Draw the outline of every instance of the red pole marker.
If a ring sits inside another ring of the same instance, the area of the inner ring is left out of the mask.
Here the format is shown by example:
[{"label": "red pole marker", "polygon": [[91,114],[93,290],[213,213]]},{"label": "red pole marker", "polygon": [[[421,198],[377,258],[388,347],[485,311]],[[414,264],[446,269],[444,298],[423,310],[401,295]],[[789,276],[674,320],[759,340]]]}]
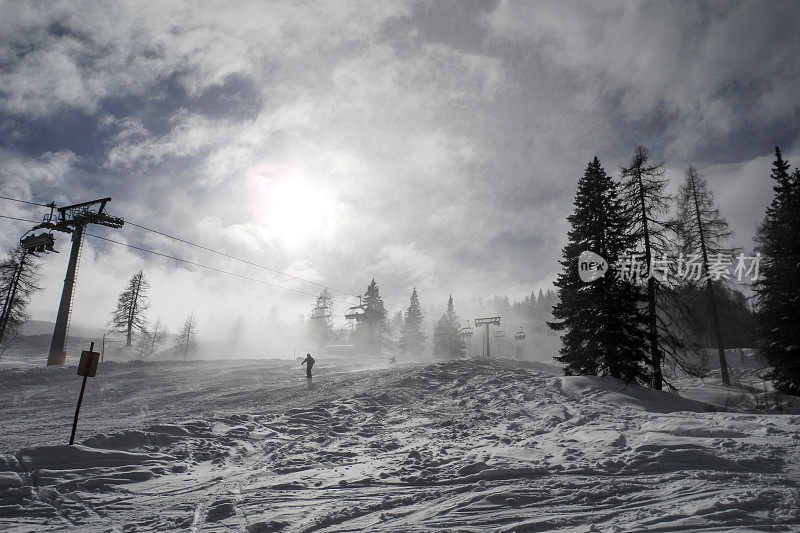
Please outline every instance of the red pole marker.
[{"label": "red pole marker", "polygon": [[77,374],[83,376],[83,381],[76,408],[69,445],[73,445],[77,428],[78,419],[88,377],[95,377],[100,354],[93,351],[94,345],[91,341],[90,350],[82,352]]}]

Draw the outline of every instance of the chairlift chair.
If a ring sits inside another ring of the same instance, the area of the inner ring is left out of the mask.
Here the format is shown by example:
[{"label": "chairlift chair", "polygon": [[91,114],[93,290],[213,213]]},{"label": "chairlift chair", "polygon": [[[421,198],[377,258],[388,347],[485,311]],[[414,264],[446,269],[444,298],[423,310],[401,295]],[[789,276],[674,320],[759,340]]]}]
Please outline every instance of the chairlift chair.
[{"label": "chairlift chair", "polygon": [[494,337],[497,338],[502,338],[506,337],[506,336],[505,332],[498,327],[498,328],[495,333]]},{"label": "chairlift chair", "polygon": [[38,235],[34,234],[20,239],[20,245],[26,252],[34,254],[41,253],[59,253],[54,248],[55,240],[52,233],[42,233]]},{"label": "chairlift chair", "polygon": [[330,307],[315,307],[312,311],[310,318],[313,319],[322,319],[329,318],[333,315]]},{"label": "chairlift chair", "polygon": [[514,336],[515,340],[520,341],[524,341],[526,337],[526,335],[522,327],[520,327],[520,331],[516,332]]},{"label": "chairlift chair", "polygon": [[473,329],[470,326],[469,321],[466,321],[466,326],[462,328],[461,327],[460,334],[462,337],[467,338],[472,337],[474,333]]},{"label": "chairlift chair", "polygon": [[362,320],[365,313],[363,304],[362,305],[354,306],[349,308],[345,314],[345,318],[348,320],[354,320],[358,321]]}]

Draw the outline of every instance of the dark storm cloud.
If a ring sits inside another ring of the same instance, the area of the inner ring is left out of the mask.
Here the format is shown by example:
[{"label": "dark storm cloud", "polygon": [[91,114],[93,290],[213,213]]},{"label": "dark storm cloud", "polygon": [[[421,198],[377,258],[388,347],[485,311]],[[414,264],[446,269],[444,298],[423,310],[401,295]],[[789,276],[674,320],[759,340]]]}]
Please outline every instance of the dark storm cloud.
[{"label": "dark storm cloud", "polygon": [[[554,280],[576,183],[589,159],[597,154],[612,175],[640,142],[678,178],[689,163],[706,169],[723,211],[746,241],[769,198],[768,153],[779,143],[790,157],[798,153],[799,9],[796,3],[494,2],[179,3],[4,3],[0,27],[0,162],[4,189],[32,198],[63,202],[110,194],[120,215],[358,293],[374,274],[392,301],[404,302],[412,285],[419,287],[425,305],[443,304],[451,291],[462,300],[509,291],[514,298]],[[263,310],[266,300],[293,305],[301,313],[310,302],[272,291],[253,296],[240,283],[192,272],[92,243],[98,263],[122,272],[148,265],[157,281],[188,301],[163,305],[163,313],[177,316],[190,306],[242,307]],[[216,259],[128,227],[119,234],[133,242],[209,262]],[[288,284],[295,283],[259,270],[251,274]]]}]

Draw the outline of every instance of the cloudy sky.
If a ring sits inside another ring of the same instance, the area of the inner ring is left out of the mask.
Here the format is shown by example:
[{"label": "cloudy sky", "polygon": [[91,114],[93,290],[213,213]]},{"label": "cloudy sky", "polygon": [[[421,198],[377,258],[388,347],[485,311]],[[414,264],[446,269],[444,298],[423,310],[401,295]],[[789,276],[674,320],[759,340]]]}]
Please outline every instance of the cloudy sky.
[{"label": "cloudy sky", "polygon": [[[466,307],[471,299],[505,293],[513,298],[552,285],[577,181],[594,154],[612,174],[643,143],[676,181],[692,163],[708,178],[723,212],[738,233],[737,244],[747,249],[772,192],[768,177],[773,147],[778,144],[793,164],[800,164],[800,6],[795,2],[414,2],[370,0],[315,2],[0,2],[0,186],[3,195],[64,205],[111,195],[109,213],[298,276],[358,295],[375,276],[388,303],[403,305],[416,285],[426,308],[440,313],[450,293]],[[152,315],[165,317],[173,330],[192,309],[210,326],[236,314],[263,315],[275,304],[287,320],[309,311],[313,298],[181,264],[87,237],[75,301],[75,322],[102,327],[126,278],[141,268],[152,281]],[[318,287],[191,248],[129,225],[119,230],[92,228],[90,232],[313,294]],[[67,259],[68,236],[58,237],[59,253],[44,258],[43,290],[31,304],[35,318],[54,319]],[[39,219],[44,210],[0,200],[0,214]],[[0,218],[4,250],[31,225]]]}]

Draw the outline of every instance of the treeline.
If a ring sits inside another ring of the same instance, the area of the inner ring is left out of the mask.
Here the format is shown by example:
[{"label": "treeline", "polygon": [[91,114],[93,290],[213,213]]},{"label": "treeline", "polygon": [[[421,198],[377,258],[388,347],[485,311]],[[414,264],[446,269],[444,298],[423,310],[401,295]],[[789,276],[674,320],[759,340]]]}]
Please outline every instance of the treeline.
[{"label": "treeline", "polygon": [[[757,346],[773,368],[771,375],[778,391],[797,395],[800,377],[800,170],[792,172],[776,147],[772,175],[775,197],[757,234],[754,255],[728,246],[733,234],[714,202],[712,191],[699,171],[689,166],[677,197],[669,195],[662,163],[651,163],[646,148],[639,146],[616,180],[607,174],[597,157],[590,161],[577,186],[567,243],[562,252],[562,270],[557,279],[558,298],[549,327],[561,333],[563,345],[557,358],[567,374],[607,375],[661,389],[665,384],[671,387],[664,369],[679,370],[695,376],[702,373],[703,348],[712,347],[716,350],[723,383],[730,384],[725,348],[729,346]],[[732,281],[752,281],[756,296],[754,313],[743,294],[731,287]]]},{"label": "treeline", "polygon": [[[412,289],[407,306],[391,315],[387,311],[377,283],[373,278],[361,298],[361,305],[344,314],[352,317],[351,329],[334,327],[332,317],[333,313],[326,310],[332,307],[332,297],[327,288],[322,290],[309,316],[308,325],[310,337],[320,346],[345,342],[350,343],[358,352],[376,354],[384,352],[400,354],[409,358],[431,355],[438,358],[457,358],[466,356],[471,337],[476,331],[472,323],[472,316],[502,316],[502,324],[513,324],[529,334],[533,332],[548,332],[547,323],[552,317],[552,309],[558,298],[553,290],[533,292],[520,301],[512,301],[506,296],[494,296],[486,300],[471,301],[467,306],[469,318],[461,319],[456,311],[453,296],[449,296],[444,313],[436,316],[434,321],[426,320],[417,289]],[[517,357],[522,357],[522,348],[517,342]],[[512,336],[518,331],[512,330]]]},{"label": "treeline", "polygon": [[[109,323],[110,332],[124,336],[124,347],[129,348],[135,347],[140,357],[152,355],[158,348],[166,344],[168,333],[167,327],[159,316],[153,323],[147,318],[146,311],[150,308],[149,295],[150,286],[141,270],[132,276],[124,290],[119,294],[116,307],[112,313],[112,317]],[[185,359],[191,358],[194,354],[197,347],[198,325],[193,311],[181,325],[174,338],[176,355]]]},{"label": "treeline", "polygon": [[547,322],[552,320],[552,310],[558,301],[555,290],[544,291],[540,289],[537,296],[533,291],[521,301],[515,301],[511,302],[507,296],[495,296],[485,301],[478,300],[478,311],[481,316],[501,316],[504,322],[521,325],[529,331],[538,332],[548,332]]},{"label": "treeline", "polygon": [[376,281],[372,279],[361,299],[361,304],[351,309],[347,314],[353,322],[353,328],[349,333],[345,330],[335,332],[330,314],[323,310],[330,300],[329,291],[325,288],[317,299],[317,305],[312,312],[309,327],[313,339],[321,345],[348,336],[351,343],[359,352],[379,354],[385,351],[398,352],[409,358],[415,358],[431,353],[438,358],[457,358],[466,356],[466,340],[461,322],[455,310],[452,296],[449,297],[445,313],[438,320],[430,335],[426,332],[424,314],[416,288],[412,290],[407,307],[390,318]]}]

